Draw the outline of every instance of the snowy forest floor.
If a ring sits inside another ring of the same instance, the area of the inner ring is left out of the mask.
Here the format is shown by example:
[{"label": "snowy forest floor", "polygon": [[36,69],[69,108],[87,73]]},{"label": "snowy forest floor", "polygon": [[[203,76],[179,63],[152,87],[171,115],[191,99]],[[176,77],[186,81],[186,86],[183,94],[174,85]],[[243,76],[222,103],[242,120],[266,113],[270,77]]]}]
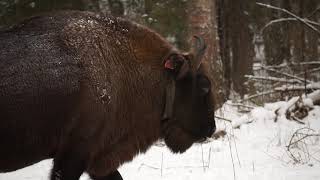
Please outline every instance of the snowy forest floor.
[{"label": "snowy forest floor", "polygon": [[[320,128],[320,106],[314,106],[314,108],[304,120],[305,124],[300,124],[294,121],[290,121],[281,116],[276,123],[274,121],[276,117],[274,111],[286,102],[276,102],[278,103],[267,104],[263,107],[254,108],[251,112],[245,114],[237,112],[237,108],[226,104],[217,115],[233,121],[231,122],[216,119],[218,130],[225,130],[227,135],[216,140],[211,140],[203,144],[195,144],[185,154],[173,154],[164,146],[159,143],[153,146],[146,154],[142,154],[136,157],[132,162],[124,164],[119,170],[125,180],[147,179],[158,180],[191,180],[195,179],[208,180],[218,179],[229,180],[271,180],[320,180],[320,174]],[[4,174],[0,174],[0,180],[47,180],[52,161],[46,160],[32,166],[13,172]],[[87,176],[83,175],[80,180],[89,180]],[[288,146],[291,140],[290,150],[292,154],[288,151]]]}]

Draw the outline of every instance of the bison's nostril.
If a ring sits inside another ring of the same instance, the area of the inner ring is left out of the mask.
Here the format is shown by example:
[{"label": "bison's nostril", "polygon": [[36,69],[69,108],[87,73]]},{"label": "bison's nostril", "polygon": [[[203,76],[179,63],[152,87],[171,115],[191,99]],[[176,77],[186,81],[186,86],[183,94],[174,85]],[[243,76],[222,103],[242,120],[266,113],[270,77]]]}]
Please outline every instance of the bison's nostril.
[{"label": "bison's nostril", "polygon": [[215,131],[216,129],[216,128],[215,124],[210,124],[208,129],[207,136],[207,137],[211,137]]},{"label": "bison's nostril", "polygon": [[212,133],[213,134],[214,134],[216,130],[216,126],[214,125],[213,124]]}]

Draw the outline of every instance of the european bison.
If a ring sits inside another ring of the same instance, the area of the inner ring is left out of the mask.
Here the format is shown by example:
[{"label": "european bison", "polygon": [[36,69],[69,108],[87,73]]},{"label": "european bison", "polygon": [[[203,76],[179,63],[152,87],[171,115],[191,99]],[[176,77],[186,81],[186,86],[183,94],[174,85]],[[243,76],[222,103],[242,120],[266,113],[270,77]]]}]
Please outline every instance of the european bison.
[{"label": "european bison", "polygon": [[158,34],[147,28],[124,19],[100,16],[92,13],[73,11],[65,11],[31,18],[0,33],[0,172],[6,172],[16,170],[49,158],[54,158],[54,165],[51,174],[51,180],[78,180],[82,173],[86,172],[95,180],[123,179],[117,170],[120,164],[131,160],[140,152],[144,152],[158,139],[163,138],[168,147],[174,152],[183,152],[195,142],[213,133],[215,128],[211,95],[211,85],[201,61],[206,46],[201,38],[195,36],[195,45],[189,53],[181,53]]}]

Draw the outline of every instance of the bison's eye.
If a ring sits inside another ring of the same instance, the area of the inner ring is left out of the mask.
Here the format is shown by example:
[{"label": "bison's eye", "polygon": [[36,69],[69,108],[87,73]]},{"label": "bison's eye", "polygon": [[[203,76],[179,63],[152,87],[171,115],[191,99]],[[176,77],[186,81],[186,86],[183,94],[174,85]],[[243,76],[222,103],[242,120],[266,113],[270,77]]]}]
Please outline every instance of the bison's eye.
[{"label": "bison's eye", "polygon": [[170,58],[166,59],[165,64],[165,69],[174,71],[178,72],[180,69],[182,65],[184,60],[183,57],[176,54],[174,54],[170,56],[168,57]]},{"label": "bison's eye", "polygon": [[174,76],[178,81],[178,79],[182,79],[185,77],[189,70],[190,66],[189,62],[184,56],[177,54],[173,54],[169,56],[168,59],[165,60],[164,66],[167,71],[168,72],[174,75]]},{"label": "bison's eye", "polygon": [[198,74],[197,77],[197,86],[200,97],[201,96],[207,95],[210,92],[211,84],[208,78],[209,77],[203,76],[205,75]]}]

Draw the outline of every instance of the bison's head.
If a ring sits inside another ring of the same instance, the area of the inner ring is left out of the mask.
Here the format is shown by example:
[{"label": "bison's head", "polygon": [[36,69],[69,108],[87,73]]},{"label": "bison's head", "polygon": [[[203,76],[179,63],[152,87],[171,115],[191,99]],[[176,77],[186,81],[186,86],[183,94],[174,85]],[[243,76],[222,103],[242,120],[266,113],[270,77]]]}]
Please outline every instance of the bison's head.
[{"label": "bison's head", "polygon": [[202,66],[201,61],[206,48],[206,46],[202,38],[195,36],[195,44],[190,53],[185,54],[179,53],[171,53],[164,62],[164,66],[169,75],[172,80],[167,86],[166,95],[166,103],[162,123],[162,131],[165,142],[170,149],[174,152],[184,152],[195,142],[199,140],[212,135],[215,130],[215,125],[213,113],[213,104],[211,96],[211,83],[209,79],[206,75]]}]

